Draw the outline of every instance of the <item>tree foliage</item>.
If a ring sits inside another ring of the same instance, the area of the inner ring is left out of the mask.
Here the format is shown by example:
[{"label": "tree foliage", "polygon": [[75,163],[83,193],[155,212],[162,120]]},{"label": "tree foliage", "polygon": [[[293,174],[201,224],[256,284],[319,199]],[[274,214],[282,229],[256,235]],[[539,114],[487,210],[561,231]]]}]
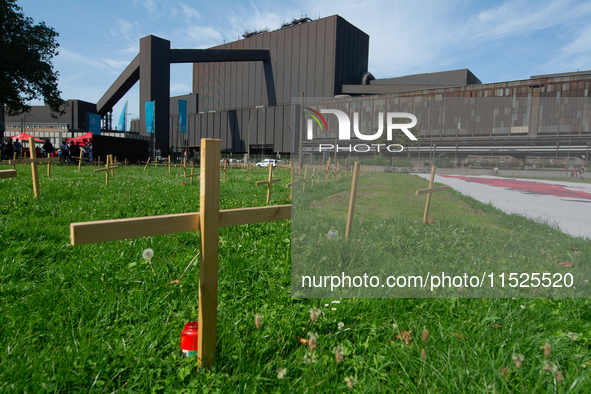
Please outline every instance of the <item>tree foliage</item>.
[{"label": "tree foliage", "polygon": [[59,45],[56,41],[58,34],[53,28],[49,27],[43,22],[37,24],[30,18],[23,15],[22,8],[17,5],[15,0],[0,0],[0,103],[5,104],[6,113],[10,116],[16,116],[31,109],[25,102],[42,98],[49,106],[53,114],[64,114],[62,107],[66,104],[60,95],[57,84],[59,74],[53,70],[51,59],[58,54],[57,49]]},{"label": "tree foliage", "polygon": [[[393,144],[398,144],[404,146],[405,148],[411,146],[416,146],[418,142],[410,140],[402,130],[398,129],[394,129],[392,132],[392,140],[387,140],[387,116],[384,120],[383,131],[382,136],[374,143],[379,144],[383,144],[387,146]],[[391,123],[403,124],[408,123],[408,119],[404,118],[405,119],[394,118]],[[414,127],[409,129],[409,130],[417,139],[420,135],[420,130],[416,127]],[[391,153],[386,150],[388,149],[383,149],[384,155],[391,156],[395,155],[395,153]],[[406,156],[410,157],[410,152],[406,151]],[[377,127],[373,130],[377,132]]]}]

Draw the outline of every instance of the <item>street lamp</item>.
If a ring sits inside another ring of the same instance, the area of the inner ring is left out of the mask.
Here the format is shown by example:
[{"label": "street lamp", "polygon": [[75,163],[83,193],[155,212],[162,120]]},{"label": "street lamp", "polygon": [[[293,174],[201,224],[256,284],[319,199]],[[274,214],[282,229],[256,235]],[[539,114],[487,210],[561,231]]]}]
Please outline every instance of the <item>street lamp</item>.
[{"label": "street lamp", "polygon": [[24,114],[23,116],[23,120],[21,122],[21,133],[25,132],[24,131],[24,127],[26,124],[26,117],[29,116],[34,116],[34,114]]},{"label": "street lamp", "polygon": [[258,116],[258,114],[256,114],[250,117],[252,118],[249,119],[248,128],[248,141],[247,154],[247,159],[249,164],[250,162],[250,127],[252,119]]}]

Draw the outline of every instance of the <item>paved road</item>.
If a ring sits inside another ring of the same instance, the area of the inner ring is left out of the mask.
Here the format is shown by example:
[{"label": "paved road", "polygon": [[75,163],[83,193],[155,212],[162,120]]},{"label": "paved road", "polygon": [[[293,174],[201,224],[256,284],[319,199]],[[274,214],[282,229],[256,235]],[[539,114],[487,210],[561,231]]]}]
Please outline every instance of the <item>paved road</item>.
[{"label": "paved road", "polygon": [[[591,238],[591,184],[557,181],[526,180],[484,176],[436,175],[435,181],[449,186],[461,193],[472,197],[484,203],[490,203],[497,208],[509,213],[517,213],[534,219],[557,224],[564,232],[574,236]],[[419,174],[418,176],[428,179],[430,174]]]}]

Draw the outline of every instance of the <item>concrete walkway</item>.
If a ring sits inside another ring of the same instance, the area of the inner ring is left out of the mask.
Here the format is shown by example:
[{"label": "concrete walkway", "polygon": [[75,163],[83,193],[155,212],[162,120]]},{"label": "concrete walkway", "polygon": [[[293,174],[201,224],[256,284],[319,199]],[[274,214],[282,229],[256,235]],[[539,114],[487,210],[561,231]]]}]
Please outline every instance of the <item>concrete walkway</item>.
[{"label": "concrete walkway", "polygon": [[[579,237],[591,238],[591,184],[572,182],[513,179],[490,176],[447,175],[436,175],[435,181],[449,186],[461,193],[474,198],[484,203],[490,203],[497,208],[509,213],[517,213],[533,219],[558,225],[563,232]],[[429,179],[430,174],[416,174],[425,179]]]}]

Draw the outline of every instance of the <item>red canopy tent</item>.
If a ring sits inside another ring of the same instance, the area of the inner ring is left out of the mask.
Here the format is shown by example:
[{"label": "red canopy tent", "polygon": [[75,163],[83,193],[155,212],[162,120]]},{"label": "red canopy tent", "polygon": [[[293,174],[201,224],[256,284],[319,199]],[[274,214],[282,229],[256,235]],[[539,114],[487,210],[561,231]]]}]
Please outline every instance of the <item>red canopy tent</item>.
[{"label": "red canopy tent", "polygon": [[72,138],[65,138],[66,142],[80,142],[84,143],[89,142],[91,141],[94,134],[91,132],[87,132],[87,133],[81,136],[76,137]]},{"label": "red canopy tent", "polygon": [[[22,133],[16,136],[10,137],[9,138],[28,141],[28,140],[33,137],[25,132]],[[33,139],[37,142],[44,142],[43,140],[36,138]]]}]

